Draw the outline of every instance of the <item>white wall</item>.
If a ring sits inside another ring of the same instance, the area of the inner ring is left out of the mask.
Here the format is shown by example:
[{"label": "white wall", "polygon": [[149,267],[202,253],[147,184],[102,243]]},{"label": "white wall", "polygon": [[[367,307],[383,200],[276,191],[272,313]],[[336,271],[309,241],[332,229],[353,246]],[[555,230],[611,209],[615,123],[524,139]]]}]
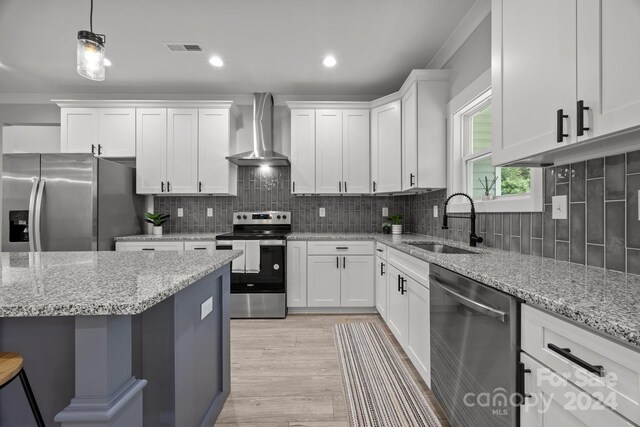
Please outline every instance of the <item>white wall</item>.
[{"label": "white wall", "polygon": [[450,99],[452,99],[484,72],[491,67],[491,14],[482,21],[482,22],[442,68],[452,70],[452,74],[450,90]]},{"label": "white wall", "polygon": [[31,153],[60,153],[61,144],[60,125],[5,125],[2,129],[2,154]]}]

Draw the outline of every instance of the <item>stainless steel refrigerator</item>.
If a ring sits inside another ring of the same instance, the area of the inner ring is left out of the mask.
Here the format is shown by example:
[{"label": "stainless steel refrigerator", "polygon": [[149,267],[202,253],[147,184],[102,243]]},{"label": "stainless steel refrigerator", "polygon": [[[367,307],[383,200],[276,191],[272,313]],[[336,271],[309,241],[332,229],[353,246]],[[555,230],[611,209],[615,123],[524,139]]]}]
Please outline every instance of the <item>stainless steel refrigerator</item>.
[{"label": "stainless steel refrigerator", "polygon": [[78,251],[111,250],[115,248],[114,237],[142,233],[144,198],[135,193],[135,170],[124,165],[95,157],[90,154],[8,154],[3,156],[2,199],[2,251]]}]

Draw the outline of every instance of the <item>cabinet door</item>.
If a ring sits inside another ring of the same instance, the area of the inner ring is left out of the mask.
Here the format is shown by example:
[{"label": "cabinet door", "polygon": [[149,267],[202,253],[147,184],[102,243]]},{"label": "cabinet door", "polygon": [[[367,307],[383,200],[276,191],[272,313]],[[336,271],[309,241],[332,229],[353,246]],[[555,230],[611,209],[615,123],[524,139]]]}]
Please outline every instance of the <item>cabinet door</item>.
[{"label": "cabinet door", "polygon": [[166,166],[167,162],[166,158],[167,152],[167,109],[155,108],[153,109],[137,109],[136,116],[136,185],[138,194],[156,194],[166,191]]},{"label": "cabinet door", "polygon": [[343,169],[342,173],[344,182],[342,189],[344,193],[349,193],[364,194],[369,193],[369,185],[370,177],[369,170],[370,164],[369,160],[370,154],[369,124],[370,110],[343,110],[343,134],[342,163]]},{"label": "cabinet door", "polygon": [[375,272],[376,276],[376,288],[375,293],[376,305],[376,309],[384,320],[387,321],[387,310],[388,288],[388,282],[387,278],[388,274],[388,267],[386,261],[380,257],[376,257],[376,268]]},{"label": "cabinet door", "polygon": [[307,242],[303,241],[292,241],[287,243],[287,272],[286,276],[287,302],[288,307],[307,307]]},{"label": "cabinet door", "polygon": [[410,359],[428,386],[431,387],[430,380],[430,311],[429,290],[414,279],[407,277],[407,281],[406,285],[407,291],[405,295],[408,300],[408,330],[406,351]]},{"label": "cabinet door", "polygon": [[61,108],[61,153],[97,153],[98,135],[98,108]]},{"label": "cabinet door", "polygon": [[371,131],[372,161],[372,180],[375,184],[374,192],[380,193],[401,191],[402,166],[401,157],[401,101],[398,100],[372,110],[372,127]]},{"label": "cabinet door", "polygon": [[396,268],[389,264],[388,269],[388,295],[387,318],[387,325],[403,348],[406,346],[407,340],[408,318],[408,299],[406,295],[402,293],[401,283],[402,273]]},{"label": "cabinet door", "polygon": [[[522,159],[557,148],[575,141],[576,79],[576,0],[544,0],[533,2],[526,0],[494,0],[492,11],[492,49],[493,161],[497,165]],[[565,133],[570,135],[558,143],[556,139],[557,124],[556,114],[560,108],[570,117],[561,121]]]},{"label": "cabinet door", "polygon": [[302,110],[292,110],[291,115],[291,168],[292,194],[304,194],[315,193],[315,172],[316,156],[315,151],[316,143],[315,110],[306,109]]},{"label": "cabinet door", "polygon": [[372,307],[375,305],[374,298],[374,288],[375,284],[374,269],[374,256],[346,256],[341,258],[341,306],[346,307]]},{"label": "cabinet door", "polygon": [[343,166],[342,157],[343,133],[342,124],[342,110],[316,110],[316,193],[338,193],[342,192],[343,188],[342,170]]},{"label": "cabinet door", "polygon": [[198,193],[225,194],[234,193],[235,183],[230,180],[237,177],[234,172],[238,168],[225,158],[231,154],[230,150],[231,142],[229,109],[200,109],[199,113],[198,126]]},{"label": "cabinet door", "polygon": [[106,157],[135,157],[136,153],[136,113],[134,108],[101,108],[98,112],[98,149],[97,154]]},{"label": "cabinet door", "polygon": [[637,77],[637,71],[640,67],[640,49],[630,47],[629,42],[640,40],[640,3],[636,0],[585,0],[578,3],[578,33],[577,37],[578,47],[578,100],[584,101],[584,106],[590,107],[583,115],[585,121],[584,126],[589,128],[579,140],[592,138],[640,125],[640,81]]},{"label": "cabinet door", "polygon": [[308,297],[307,299],[309,307],[339,307],[341,300],[340,280],[341,264],[341,257],[337,256],[307,256],[308,282]]},{"label": "cabinet door", "polygon": [[167,114],[167,189],[169,193],[186,194],[197,192],[198,182],[198,110],[194,109],[168,109]]},{"label": "cabinet door", "polygon": [[402,191],[417,187],[418,159],[418,103],[417,84],[414,84],[402,98]]}]

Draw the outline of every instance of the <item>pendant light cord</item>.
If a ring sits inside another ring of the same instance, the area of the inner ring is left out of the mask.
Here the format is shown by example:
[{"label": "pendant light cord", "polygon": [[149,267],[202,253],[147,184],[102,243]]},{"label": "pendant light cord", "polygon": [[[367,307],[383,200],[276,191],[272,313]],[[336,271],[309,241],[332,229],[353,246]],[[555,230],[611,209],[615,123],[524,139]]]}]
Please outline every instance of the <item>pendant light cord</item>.
[{"label": "pendant light cord", "polygon": [[90,3],[90,32],[94,33],[93,32],[93,0],[91,0]]}]

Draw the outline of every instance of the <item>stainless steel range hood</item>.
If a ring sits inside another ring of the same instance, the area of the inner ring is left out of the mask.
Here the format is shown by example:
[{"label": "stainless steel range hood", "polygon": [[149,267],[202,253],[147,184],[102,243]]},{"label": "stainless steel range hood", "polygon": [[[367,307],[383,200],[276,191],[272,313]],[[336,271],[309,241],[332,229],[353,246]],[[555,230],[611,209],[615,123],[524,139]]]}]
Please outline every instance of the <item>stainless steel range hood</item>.
[{"label": "stainless steel range hood", "polygon": [[253,106],[253,117],[254,133],[253,140],[254,146],[252,151],[237,154],[226,157],[230,162],[239,166],[288,166],[290,163],[287,157],[273,150],[273,97],[271,93],[254,93]]}]

